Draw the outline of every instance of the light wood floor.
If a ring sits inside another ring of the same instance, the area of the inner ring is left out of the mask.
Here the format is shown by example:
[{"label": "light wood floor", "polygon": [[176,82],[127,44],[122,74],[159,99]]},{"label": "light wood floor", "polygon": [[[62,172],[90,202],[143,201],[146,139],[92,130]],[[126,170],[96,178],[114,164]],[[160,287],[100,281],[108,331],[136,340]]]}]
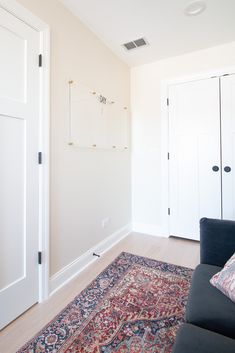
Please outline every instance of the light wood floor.
[{"label": "light wood floor", "polygon": [[82,290],[108,265],[123,251],[129,252],[138,255],[144,256],[166,262],[187,267],[194,268],[199,262],[199,243],[177,238],[168,238],[154,237],[136,233],[132,233],[100,258],[93,264],[81,273],[78,277],[74,279],[68,284],[57,292],[45,302],[41,304],[37,304],[3,330],[0,333],[0,353],[14,353],[40,330],[51,320]]}]

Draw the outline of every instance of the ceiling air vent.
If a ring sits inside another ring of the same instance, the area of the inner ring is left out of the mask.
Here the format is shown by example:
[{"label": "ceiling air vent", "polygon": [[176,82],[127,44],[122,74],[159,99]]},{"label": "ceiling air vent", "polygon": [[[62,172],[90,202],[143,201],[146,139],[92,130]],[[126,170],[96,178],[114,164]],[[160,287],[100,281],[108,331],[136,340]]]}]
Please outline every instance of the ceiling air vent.
[{"label": "ceiling air vent", "polygon": [[148,44],[147,42],[144,38],[140,38],[138,39],[137,39],[133,41],[125,43],[122,45],[128,50],[130,50],[135,49],[140,47],[145,46]]}]

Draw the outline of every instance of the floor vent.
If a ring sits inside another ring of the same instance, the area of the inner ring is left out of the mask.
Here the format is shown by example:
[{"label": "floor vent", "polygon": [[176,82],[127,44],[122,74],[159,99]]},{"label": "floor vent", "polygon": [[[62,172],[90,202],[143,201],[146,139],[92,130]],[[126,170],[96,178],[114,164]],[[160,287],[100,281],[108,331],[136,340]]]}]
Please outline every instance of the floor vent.
[{"label": "floor vent", "polygon": [[144,46],[148,45],[147,41],[143,38],[138,38],[140,39],[136,39],[136,40],[125,43],[123,45],[126,50],[131,50]]}]

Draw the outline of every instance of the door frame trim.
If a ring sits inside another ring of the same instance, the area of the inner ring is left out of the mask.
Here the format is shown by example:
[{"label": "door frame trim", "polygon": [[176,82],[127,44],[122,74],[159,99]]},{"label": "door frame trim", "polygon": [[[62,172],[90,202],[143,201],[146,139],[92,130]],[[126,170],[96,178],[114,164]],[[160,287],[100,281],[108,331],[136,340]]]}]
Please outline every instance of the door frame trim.
[{"label": "door frame trim", "polygon": [[164,235],[169,237],[170,235],[168,208],[170,207],[169,178],[169,163],[168,159],[169,145],[169,107],[167,104],[167,100],[169,96],[169,87],[172,85],[181,84],[194,81],[202,80],[214,77],[220,77],[226,74],[235,74],[235,65],[226,67],[205,71],[190,75],[171,79],[162,80],[161,85],[161,134],[162,138],[161,143],[161,171],[162,169],[161,178],[162,202],[162,231]]},{"label": "door frame trim", "polygon": [[38,32],[40,36],[40,53],[43,57],[43,64],[40,73],[39,79],[40,83],[39,125],[39,149],[42,153],[43,159],[42,165],[39,165],[39,238],[38,251],[42,251],[42,263],[39,267],[39,291],[38,302],[42,302],[49,297],[49,171],[50,155],[49,151],[50,113],[50,29],[48,25],[24,7],[14,0],[0,0],[0,7],[7,11],[19,19]]}]

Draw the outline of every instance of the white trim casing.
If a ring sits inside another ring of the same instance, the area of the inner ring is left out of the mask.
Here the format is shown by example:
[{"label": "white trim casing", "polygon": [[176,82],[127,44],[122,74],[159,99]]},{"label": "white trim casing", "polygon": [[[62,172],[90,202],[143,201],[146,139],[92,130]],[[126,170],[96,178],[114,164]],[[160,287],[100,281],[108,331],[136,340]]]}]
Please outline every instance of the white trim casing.
[{"label": "white trim casing", "polygon": [[169,96],[169,86],[198,80],[202,80],[214,77],[218,77],[229,74],[235,74],[235,66],[228,66],[230,67],[221,68],[204,72],[200,72],[189,76],[167,80],[163,80],[161,84],[161,124],[162,128],[161,157],[162,179],[161,177],[162,203],[162,210],[163,228],[163,232],[166,236],[170,236],[170,234],[168,208],[170,208],[169,180],[169,162],[168,158],[169,146],[169,107],[167,104],[167,100]]},{"label": "white trim casing", "polygon": [[97,261],[97,257],[92,256],[94,252],[102,256],[106,252],[127,236],[129,235],[132,229],[131,224],[129,224],[114,233],[99,243],[75,260],[66,266],[50,278],[50,296],[56,292],[66,284],[79,275],[83,270],[96,261]]},{"label": "white trim casing", "polygon": [[168,84],[163,82],[162,87],[161,93],[162,91],[161,98],[161,155],[161,179],[162,201],[162,211],[161,209],[162,228],[163,232],[166,237],[169,237],[169,219],[168,210],[170,202],[169,201],[169,178],[168,163],[169,141],[168,136],[169,124],[168,107],[167,103],[168,97]]},{"label": "white trim casing", "polygon": [[42,59],[43,57],[40,79],[41,83],[40,87],[41,91],[41,103],[40,120],[41,124],[40,129],[40,136],[39,147],[42,154],[42,159],[43,163],[40,167],[40,196],[41,194],[40,203],[40,222],[41,226],[39,240],[39,249],[42,253],[42,264],[39,268],[39,302],[41,302],[49,297],[49,265],[50,261],[49,254],[49,216],[50,212],[49,208],[50,204],[49,195],[49,179],[50,157],[50,148],[49,144],[50,138],[50,65],[50,32],[49,28],[47,28],[40,32],[40,40]]},{"label": "white trim casing", "polygon": [[21,5],[16,0],[0,0],[0,7],[7,11],[17,18],[24,22],[33,29],[40,33],[40,53],[43,57],[43,64],[41,69],[40,67],[40,104],[39,119],[40,123],[39,130],[39,149],[42,153],[43,159],[43,164],[39,166],[39,243],[38,250],[42,252],[43,263],[39,267],[39,303],[47,298],[48,298],[49,292],[49,137],[50,115],[50,31],[49,26]]},{"label": "white trim casing", "polygon": [[20,4],[15,0],[0,0],[0,7],[1,7],[6,10],[19,19],[24,22],[31,27],[39,32],[49,29],[49,26],[36,16]]}]

